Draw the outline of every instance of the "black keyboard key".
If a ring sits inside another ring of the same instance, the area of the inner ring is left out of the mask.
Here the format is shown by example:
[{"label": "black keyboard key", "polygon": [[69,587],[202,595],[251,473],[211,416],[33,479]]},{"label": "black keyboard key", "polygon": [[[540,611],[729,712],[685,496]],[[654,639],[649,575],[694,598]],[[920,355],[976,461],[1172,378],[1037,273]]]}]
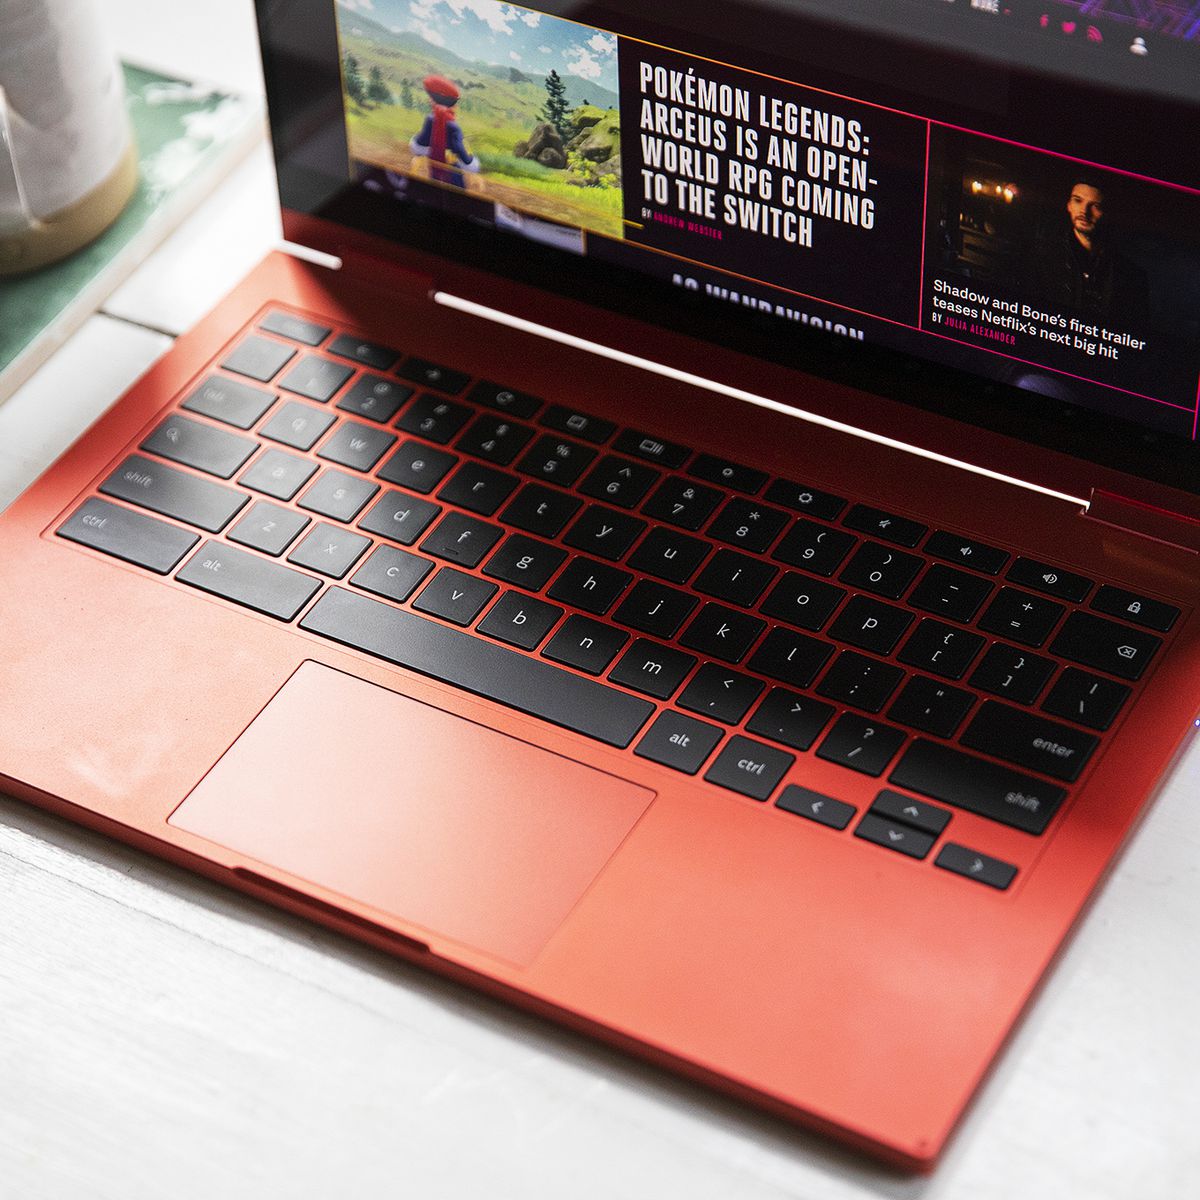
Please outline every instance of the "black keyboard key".
[{"label": "black keyboard key", "polygon": [[413,389],[382,376],[363,373],[338,403],[336,408],[382,423],[390,422],[402,406],[413,394]]},{"label": "black keyboard key", "polygon": [[579,443],[553,436],[547,435],[539,438],[517,465],[517,469],[525,474],[566,487],[572,487],[583,472],[596,457],[596,451]]},{"label": "black keyboard key", "polygon": [[706,662],[697,672],[677,701],[679,706],[729,724],[739,723],[764,688],[758,680],[733,670]]},{"label": "black keyboard key", "polygon": [[839,576],[841,581],[870,592],[894,599],[902,595],[923,564],[920,558],[874,543],[864,543],[855,554]]},{"label": "black keyboard key", "polygon": [[580,438],[595,444],[602,444],[608,441],[616,431],[617,427],[613,422],[593,416],[559,405],[553,405],[542,415],[541,424],[545,427]]},{"label": "black keyboard key", "polygon": [[906,684],[887,714],[891,719],[918,730],[946,738],[952,737],[977,698],[970,693],[923,676],[914,676]]},{"label": "black keyboard key", "polygon": [[951,620],[966,623],[971,621],[992,590],[992,584],[975,576],[936,563],[930,567],[909,597],[908,602],[912,606]]},{"label": "black keyboard key", "polygon": [[727,744],[704,776],[707,781],[761,801],[767,799],[795,761],[793,756],[745,737],[735,735]]},{"label": "black keyboard key", "polygon": [[305,355],[283,375],[278,384],[282,389],[322,403],[331,399],[353,374],[353,368],[313,355]]},{"label": "black keyboard key", "polygon": [[781,505],[786,508],[830,521],[836,520],[848,503],[839,497],[784,479],[777,479],[771,483],[763,497],[770,503]]},{"label": "black keyboard key", "polygon": [[613,449],[671,469],[679,469],[692,453],[689,449],[677,444],[661,440],[636,430],[624,430],[613,444]]},{"label": "black keyboard key", "polygon": [[383,456],[396,442],[396,438],[383,430],[351,421],[343,421],[318,452],[318,457],[343,465],[367,474]]},{"label": "black keyboard key", "polygon": [[621,603],[612,618],[619,623],[663,639],[673,638],[698,603],[694,597],[653,581],[643,580],[637,583]]},{"label": "black keyboard key", "polygon": [[412,545],[442,510],[440,506],[396,491],[387,490],[359,523],[360,528],[386,537],[403,545]]},{"label": "black keyboard key", "polygon": [[950,812],[921,800],[885,788],[877,796],[869,811],[888,820],[911,826],[935,837],[942,833],[951,819]]},{"label": "black keyboard key", "polygon": [[881,711],[903,678],[904,672],[895,666],[868,658],[853,651],[843,651],[829,669],[817,689],[819,694],[872,713]]},{"label": "black keyboard key", "polygon": [[707,529],[708,536],[754,553],[764,553],[790,519],[783,511],[740,498],[734,498],[729,501]]},{"label": "black keyboard key", "polygon": [[427,560],[409,552],[396,549],[390,546],[382,545],[377,547],[351,578],[350,582],[363,589],[391,600],[401,603],[408,599],[433,568],[433,564]]},{"label": "black keyboard key", "polygon": [[276,396],[272,393],[245,383],[213,375],[204,380],[183,402],[182,408],[201,414],[245,430],[252,428],[262,417],[275,401]]},{"label": "black keyboard key", "polygon": [[1013,583],[1063,599],[1076,602],[1082,601],[1093,587],[1093,580],[1035,560],[1021,557],[1014,562],[1007,574],[1007,578]]},{"label": "black keyboard key", "polygon": [[785,788],[776,802],[776,807],[793,814],[803,816],[835,830],[844,830],[857,812],[855,806],[797,785],[790,785]]},{"label": "black keyboard key", "polygon": [[226,370],[264,382],[269,382],[297,353],[294,347],[275,340],[252,335],[245,338],[220,364]]},{"label": "black keyboard key", "polygon": [[302,514],[267,501],[256,501],[241,519],[234,524],[227,534],[229,540],[245,545],[276,557],[280,555],[310,523],[310,519]]},{"label": "black keyboard key", "polygon": [[794,572],[787,572],[760,607],[764,614],[784,620],[801,628],[815,631],[821,628],[846,594],[845,590]]},{"label": "black keyboard key", "polygon": [[530,427],[512,422],[506,418],[483,414],[476,418],[458,441],[456,449],[501,466],[509,466],[533,436],[533,431]]},{"label": "black keyboard key", "polygon": [[568,618],[543,650],[543,656],[595,675],[601,674],[612,662],[629,639],[627,634],[587,617],[573,615]]},{"label": "black keyboard key", "polygon": [[695,774],[724,735],[719,728],[672,711],[668,710],[661,713],[634,750],[635,754],[689,775]]},{"label": "black keyboard key", "polygon": [[1025,711],[990,700],[983,704],[959,739],[963,745],[1011,763],[1069,782],[1076,780],[1099,743],[1096,737]]},{"label": "black keyboard key", "polygon": [[309,451],[337,419],[330,413],[296,401],[289,401],[278,410],[260,431],[264,437],[302,451]]},{"label": "black keyboard key", "polygon": [[305,537],[288,556],[288,561],[298,566],[314,570],[333,578],[341,579],[372,544],[369,538],[345,529],[320,521]]},{"label": "black keyboard key", "polygon": [[300,507],[343,522],[352,522],[379,490],[379,486],[370,480],[333,469],[326,469],[298,502]]},{"label": "black keyboard key", "polygon": [[822,576],[831,576],[857,542],[854,537],[838,530],[834,530],[805,519],[797,521],[775,549],[773,557],[788,564]]},{"label": "black keyboard key", "polygon": [[1181,611],[1175,606],[1105,584],[1100,588],[1091,605],[1092,609],[1162,632],[1170,631]]},{"label": "black keyboard key", "polygon": [[918,859],[925,859],[937,838],[907,826],[895,823],[868,811],[855,829],[855,836]]},{"label": "black keyboard key", "polygon": [[707,656],[731,663],[740,662],[765,627],[765,622],[715,603],[706,603],[679,638],[682,644]]},{"label": "black keyboard key", "polygon": [[582,505],[578,499],[536,484],[526,484],[501,515],[501,520],[522,530],[543,537],[552,538],[557,536]]},{"label": "black keyboard key", "polygon": [[719,549],[708,562],[694,582],[696,590],[713,597],[744,607],[752,606],[779,571],[767,562],[726,549]]},{"label": "black keyboard key", "polygon": [[594,504],[588,506],[563,539],[567,545],[615,562],[622,558],[646,527],[646,523],[629,515]]},{"label": "black keyboard key", "polygon": [[1066,718],[1090,728],[1102,731],[1109,728],[1130,693],[1130,689],[1124,685],[1071,667],[1064,670],[1042,705],[1043,711]]},{"label": "black keyboard key", "polygon": [[497,586],[456,569],[446,567],[438,571],[413,602],[414,608],[443,618],[457,625],[467,626],[477,617],[487,603],[498,590]]},{"label": "black keyboard key", "polygon": [[491,516],[506,501],[519,484],[516,477],[479,463],[468,461],[461,466],[438,493],[438,498],[484,516]]},{"label": "black keyboard key", "polygon": [[562,614],[561,608],[515,592],[505,592],[477,627],[479,631],[499,640],[526,650],[533,650],[538,646]]},{"label": "black keyboard key", "polygon": [[710,544],[669,529],[653,527],[629,559],[629,565],[637,570],[671,583],[684,583],[692,576],[711,548]]},{"label": "black keyboard key", "polygon": [[833,653],[834,648],[826,643],[788,629],[776,627],[766,637],[748,664],[752,669],[773,679],[803,689],[808,686]]},{"label": "black keyboard key", "polygon": [[828,733],[817,751],[818,757],[874,777],[882,773],[907,738],[903,731],[871,720],[854,713],[844,713]]},{"label": "black keyboard key", "polygon": [[456,395],[462,392],[470,381],[470,375],[417,357],[408,357],[396,369],[397,374],[411,382],[434,388],[451,395]]},{"label": "black keyboard key", "polygon": [[487,563],[484,569],[485,574],[533,592],[540,591],[567,558],[566,552],[557,547],[528,537],[522,534],[513,534],[508,537]]},{"label": "black keyboard key", "polygon": [[768,477],[764,472],[728,461],[709,454],[700,454],[689,468],[689,473],[694,477],[751,495],[755,494],[762,489]]},{"label": "black keyboard key", "polygon": [[617,747],[626,747],[654,711],[652,702],[581,677],[469,633],[443,625],[390,605],[336,588],[327,591],[301,623],[302,628],[515,709]]},{"label": "black keyboard key", "polygon": [[221,530],[249,499],[244,493],[134,454],[127,459],[99,486],[101,492],[149,510],[213,532]]},{"label": "black keyboard key", "polygon": [[934,557],[990,575],[997,575],[1009,559],[1009,554],[1005,551],[965,537],[943,531],[935,531],[929,538],[924,547],[925,552]]},{"label": "black keyboard key", "polygon": [[629,573],[585,557],[574,557],[562,572],[548,593],[549,597],[562,603],[599,615],[607,612],[612,606],[633,577]]},{"label": "black keyboard key", "polygon": [[395,451],[378,472],[379,478],[416,492],[424,494],[431,492],[459,460],[453,455],[413,441],[404,443]]},{"label": "black keyboard key", "polygon": [[335,338],[327,348],[330,353],[356,362],[376,370],[389,370],[400,357],[399,351],[368,341],[356,338],[349,334],[342,334]]},{"label": "black keyboard key", "polygon": [[955,843],[946,843],[934,861],[934,865],[1001,890],[1006,890],[1017,874],[1017,868],[1010,864]]},{"label": "black keyboard key", "polygon": [[396,424],[400,429],[439,444],[446,444],[455,437],[471,417],[472,411],[467,406],[427,394],[422,394],[406,408]]},{"label": "black keyboard key", "polygon": [[918,738],[907,750],[890,776],[890,783],[1032,834],[1042,833],[1067,794],[1064,789],[1010,768],[940,744]]},{"label": "black keyboard key", "polygon": [[502,536],[502,530],[496,526],[452,511],[445,516],[421,544],[421,549],[438,557],[446,559],[472,569],[480,564]]},{"label": "black keyboard key", "polygon": [[318,580],[262,556],[231,546],[211,541],[204,544],[174,577],[181,582],[283,621],[291,621],[321,586]]},{"label": "black keyboard key", "polygon": [[473,402],[501,412],[513,418],[527,420],[533,417],[544,402],[534,396],[507,388],[502,385],[487,381],[481,381],[473,387],[467,398]]},{"label": "black keyboard key", "polygon": [[898,655],[900,661],[949,679],[960,679],[984,645],[986,640],[979,635],[930,619],[924,619]]},{"label": "black keyboard key", "polygon": [[785,688],[773,688],[751,717],[746,726],[748,731],[774,740],[799,750],[808,750],[836,710],[833,707],[806,696],[802,696]]},{"label": "black keyboard key", "polygon": [[1085,612],[1072,612],[1050,647],[1051,651],[1073,662],[1129,680],[1138,680],[1161,644],[1161,639]]},{"label": "black keyboard key", "polygon": [[332,332],[331,328],[284,311],[273,309],[268,312],[259,323],[259,328],[267,332],[313,347],[318,346]]},{"label": "black keyboard key", "polygon": [[913,621],[913,616],[904,610],[861,596],[855,596],[850,599],[828,632],[831,637],[883,656],[889,655]]},{"label": "black keyboard key", "polygon": [[1004,586],[977,623],[981,629],[1035,647],[1041,646],[1065,610],[1063,606],[1052,601]]},{"label": "black keyboard key", "polygon": [[160,574],[169,573],[199,540],[198,535],[154,518],[96,498],[85,501],[57,531],[59,536]]},{"label": "black keyboard key", "polygon": [[908,547],[915,547],[927,532],[927,527],[917,522],[867,506],[859,504],[854,506],[842,522],[848,527],[871,535],[893,544]]},{"label": "black keyboard key", "polygon": [[974,687],[1019,703],[1028,704],[1035,700],[1054,671],[1056,664],[1052,661],[1018,648],[998,643],[990,647],[969,681]]},{"label": "black keyboard key", "polygon": [[676,476],[667,477],[641,510],[648,516],[682,528],[694,531],[701,527],[723,498],[724,494],[718,491]]},{"label": "black keyboard key", "polygon": [[579,490],[584,494],[626,508],[634,508],[661,476],[659,472],[645,465],[611,455],[603,456],[579,486]]},{"label": "black keyboard key", "polygon": [[670,698],[697,661],[694,657],[645,639],[638,638],[634,641],[607,677],[610,681],[660,699]]},{"label": "black keyboard key", "polygon": [[140,445],[142,450],[224,479],[232,477],[257,449],[257,443],[253,440],[174,413],[162,421]]}]

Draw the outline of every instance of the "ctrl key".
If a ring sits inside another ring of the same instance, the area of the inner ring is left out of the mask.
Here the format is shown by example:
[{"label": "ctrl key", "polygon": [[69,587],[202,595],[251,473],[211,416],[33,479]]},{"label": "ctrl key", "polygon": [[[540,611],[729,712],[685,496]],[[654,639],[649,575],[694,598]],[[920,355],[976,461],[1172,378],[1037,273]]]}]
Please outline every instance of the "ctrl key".
[{"label": "ctrl key", "polygon": [[723,736],[723,729],[667,709],[659,715],[635,749],[635,754],[693,776]]},{"label": "ctrl key", "polygon": [[90,498],[57,530],[59,536],[161,574],[169,573],[199,539],[198,535],[162,521],[97,498]]},{"label": "ctrl key", "polygon": [[1015,866],[980,853],[956,843],[946,843],[934,861],[936,866],[988,885],[999,890],[1007,889],[1018,872]]},{"label": "ctrl key", "polygon": [[782,752],[742,736],[734,736],[727,744],[704,776],[705,780],[761,801],[768,797],[795,761],[794,756]]}]

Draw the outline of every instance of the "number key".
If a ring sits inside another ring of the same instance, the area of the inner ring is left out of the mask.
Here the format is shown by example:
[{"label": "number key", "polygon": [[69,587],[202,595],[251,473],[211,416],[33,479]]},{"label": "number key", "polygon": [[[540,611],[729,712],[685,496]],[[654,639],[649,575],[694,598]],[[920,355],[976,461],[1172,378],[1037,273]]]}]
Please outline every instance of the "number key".
[{"label": "number key", "polygon": [[818,575],[831,576],[858,540],[846,533],[828,528],[806,519],[797,521],[775,550],[774,557],[790,565],[801,567]]},{"label": "number key", "polygon": [[723,494],[715,489],[677,477],[669,477],[644,506],[642,511],[649,516],[689,530],[698,530],[723,498]]}]

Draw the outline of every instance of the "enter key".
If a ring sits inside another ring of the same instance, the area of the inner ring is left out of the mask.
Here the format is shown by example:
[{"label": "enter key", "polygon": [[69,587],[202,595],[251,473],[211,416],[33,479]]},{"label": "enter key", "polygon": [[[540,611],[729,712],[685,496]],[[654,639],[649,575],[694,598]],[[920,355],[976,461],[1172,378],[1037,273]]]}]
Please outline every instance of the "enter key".
[{"label": "enter key", "polygon": [[1076,780],[1099,743],[1096,737],[1076,729],[994,701],[985,702],[960,738],[963,744],[986,754],[1067,782]]}]

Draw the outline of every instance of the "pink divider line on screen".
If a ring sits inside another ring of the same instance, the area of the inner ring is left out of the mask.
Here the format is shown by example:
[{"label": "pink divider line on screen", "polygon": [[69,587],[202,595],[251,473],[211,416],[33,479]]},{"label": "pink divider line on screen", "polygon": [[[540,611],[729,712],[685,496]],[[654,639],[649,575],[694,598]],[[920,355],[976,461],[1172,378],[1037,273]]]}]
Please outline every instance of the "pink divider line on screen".
[{"label": "pink divider line on screen", "polygon": [[1143,182],[1169,188],[1189,195],[1200,196],[1200,189],[1157,179],[1153,177],[1036,146],[931,118],[932,123],[948,129],[1055,158],[1099,169]]},{"label": "pink divider line on screen", "polygon": [[1198,429],[1200,429],[1200,381],[1198,381],[1196,402],[1193,425],[1193,440],[1195,441],[1197,438]]},{"label": "pink divider line on screen", "polygon": [[923,331],[924,286],[925,278],[925,258],[928,228],[927,221],[928,202],[930,186],[931,123],[926,121],[926,139],[922,220],[920,234],[921,242],[920,268],[918,280],[917,312],[918,316],[917,329]]}]

